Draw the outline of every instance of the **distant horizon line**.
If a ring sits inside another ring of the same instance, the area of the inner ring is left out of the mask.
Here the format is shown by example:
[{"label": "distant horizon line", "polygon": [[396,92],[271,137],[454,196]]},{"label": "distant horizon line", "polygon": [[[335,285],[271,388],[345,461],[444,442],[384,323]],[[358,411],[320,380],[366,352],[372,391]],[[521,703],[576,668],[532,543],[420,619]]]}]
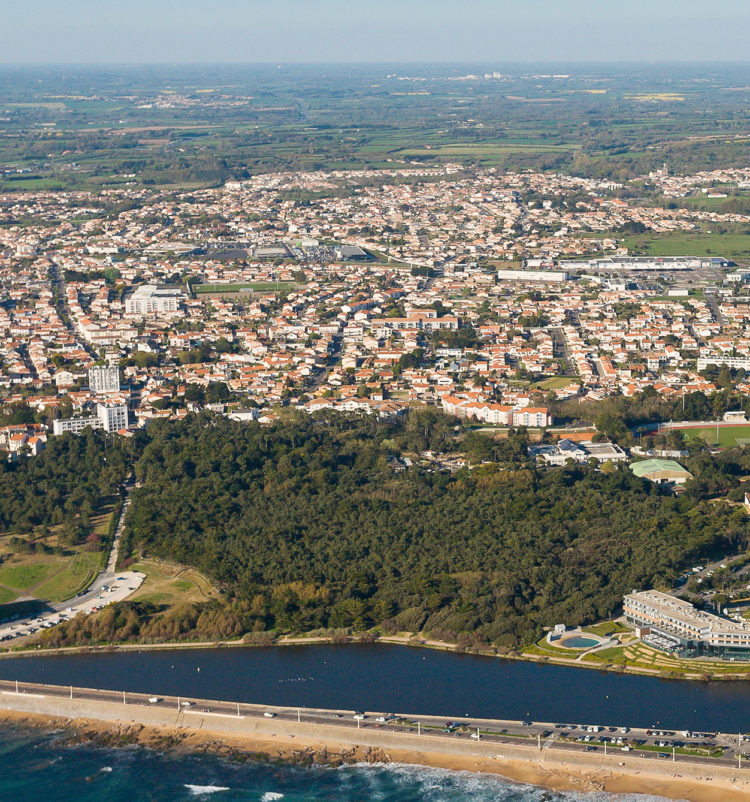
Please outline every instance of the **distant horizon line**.
[{"label": "distant horizon line", "polygon": [[48,61],[0,62],[0,67],[58,67],[62,66],[85,67],[161,67],[169,66],[178,67],[185,66],[228,67],[275,66],[279,67],[292,66],[451,66],[550,66],[554,65],[577,66],[612,66],[616,65],[641,66],[682,65],[750,66],[750,59],[738,60],[718,60],[698,59],[688,60],[666,59],[650,59],[646,60],[546,60],[540,61],[528,60],[496,61],[492,60],[452,61],[411,60],[403,61],[386,60],[382,61],[283,61],[277,60],[255,61],[185,61],[177,60],[153,61]]}]

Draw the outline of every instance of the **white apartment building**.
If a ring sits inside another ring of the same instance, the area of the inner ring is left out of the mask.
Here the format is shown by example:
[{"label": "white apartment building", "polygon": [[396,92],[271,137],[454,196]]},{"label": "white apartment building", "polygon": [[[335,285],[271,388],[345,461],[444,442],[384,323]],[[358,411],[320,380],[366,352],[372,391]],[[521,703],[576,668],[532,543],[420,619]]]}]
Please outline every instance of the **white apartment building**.
[{"label": "white apartment building", "polygon": [[99,394],[104,394],[112,392],[119,392],[120,386],[119,368],[107,366],[92,366],[89,370],[88,374],[89,378],[89,386],[92,392]]},{"label": "white apartment building", "polygon": [[750,357],[732,357],[721,355],[714,355],[716,356],[700,357],[697,361],[697,370],[700,371],[711,365],[719,367],[725,365],[732,369],[738,369],[742,368],[746,370],[750,370]]},{"label": "white apartment building", "polygon": [[58,419],[53,421],[53,435],[60,435],[66,432],[70,432],[77,435],[81,433],[85,428],[90,427],[96,429],[104,428],[102,422],[98,417],[83,417],[77,418]]},{"label": "white apartment building", "polygon": [[126,429],[128,425],[128,410],[126,405],[122,404],[97,404],[97,417],[101,421],[103,429],[109,433],[118,431],[122,429]]},{"label": "white apartment building", "polygon": [[125,315],[139,316],[156,313],[176,313],[179,309],[179,303],[183,296],[182,292],[179,288],[165,287],[160,287],[150,284],[146,284],[138,287],[125,301]]},{"label": "white apartment building", "polygon": [[481,401],[473,401],[454,396],[444,396],[441,400],[443,411],[447,414],[463,418],[473,418],[487,423],[505,425],[532,427],[546,427],[552,424],[552,417],[548,408],[544,407],[513,406]]},{"label": "white apartment building", "polygon": [[67,431],[77,435],[86,428],[101,429],[109,433],[117,432],[128,427],[128,410],[126,405],[120,404],[100,404],[97,405],[97,415],[87,417],[60,419],[53,421],[53,435],[60,435]]}]

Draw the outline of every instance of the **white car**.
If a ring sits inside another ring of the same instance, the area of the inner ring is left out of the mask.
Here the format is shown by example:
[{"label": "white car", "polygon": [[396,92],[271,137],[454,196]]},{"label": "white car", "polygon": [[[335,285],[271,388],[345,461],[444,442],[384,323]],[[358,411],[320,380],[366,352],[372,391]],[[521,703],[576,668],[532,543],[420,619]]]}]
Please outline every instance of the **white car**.
[{"label": "white car", "polygon": [[274,718],[276,715],[276,713],[270,711],[266,711],[263,715],[267,718]]}]

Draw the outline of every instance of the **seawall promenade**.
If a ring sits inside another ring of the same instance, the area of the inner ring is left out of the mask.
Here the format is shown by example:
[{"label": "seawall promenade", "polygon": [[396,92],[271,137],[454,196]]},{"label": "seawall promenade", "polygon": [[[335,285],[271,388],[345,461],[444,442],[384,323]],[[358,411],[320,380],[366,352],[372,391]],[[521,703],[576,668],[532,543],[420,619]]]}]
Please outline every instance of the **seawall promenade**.
[{"label": "seawall promenade", "polygon": [[[368,754],[379,760],[495,773],[517,780],[559,789],[601,790],[648,793],[698,801],[750,799],[750,760],[747,768],[729,765],[723,760],[674,755],[667,759],[618,751],[593,753],[540,736],[509,735],[507,730],[526,726],[521,722],[474,720],[461,737],[443,731],[445,722],[435,716],[405,716],[394,719],[369,713],[365,719],[355,720],[353,712],[305,708],[280,708],[224,701],[159,697],[82,688],[0,682],[0,714],[17,721],[19,714],[46,717],[59,725],[63,719],[69,726],[83,722],[111,728],[141,728],[188,736],[187,747],[220,739],[231,748],[286,757],[306,749],[325,755]],[[408,721],[408,730],[397,721]]]}]

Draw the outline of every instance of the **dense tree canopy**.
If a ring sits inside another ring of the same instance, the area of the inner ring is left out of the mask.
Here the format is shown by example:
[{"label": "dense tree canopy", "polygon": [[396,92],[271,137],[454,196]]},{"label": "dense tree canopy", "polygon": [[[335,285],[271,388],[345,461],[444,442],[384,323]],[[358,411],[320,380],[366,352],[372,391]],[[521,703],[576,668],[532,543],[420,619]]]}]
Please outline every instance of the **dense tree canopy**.
[{"label": "dense tree canopy", "polygon": [[47,448],[34,458],[0,462],[0,532],[10,531],[24,535],[36,527],[48,527],[86,517],[99,508],[102,499],[115,493],[129,472],[130,459],[127,442],[109,437],[102,432],[87,429],[79,436],[67,434],[49,439]]},{"label": "dense tree canopy", "polygon": [[336,425],[298,415],[269,428],[196,415],[176,423],[154,423],[141,436],[142,455],[135,468],[142,487],[135,491],[127,522],[126,549],[197,566],[220,583],[240,612],[245,629],[309,630],[322,627],[339,627],[425,630],[454,639],[470,636],[505,646],[535,637],[543,625],[583,623],[610,614],[629,589],[665,584],[687,562],[716,549],[745,545],[750,531],[742,509],[702,500],[700,492],[676,498],[637,478],[625,467],[606,474],[587,467],[540,469],[529,463],[518,437],[493,446],[497,463],[454,475],[415,467],[395,473],[390,458],[401,450],[424,447],[451,436],[452,430],[443,417],[432,414],[398,426],[340,419]]}]

